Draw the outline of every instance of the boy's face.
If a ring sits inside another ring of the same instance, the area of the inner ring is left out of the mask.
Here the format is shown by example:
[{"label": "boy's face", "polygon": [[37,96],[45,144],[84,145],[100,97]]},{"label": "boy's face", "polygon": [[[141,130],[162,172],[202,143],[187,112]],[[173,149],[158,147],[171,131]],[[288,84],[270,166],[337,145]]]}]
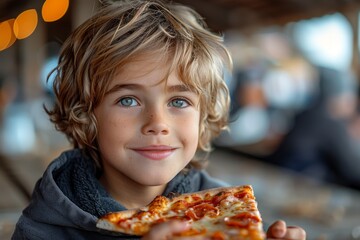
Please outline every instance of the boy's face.
[{"label": "boy's face", "polygon": [[135,183],[145,186],[157,186],[166,184],[191,161],[197,149],[199,137],[199,96],[193,92],[188,90],[175,73],[171,73],[166,83],[163,79],[167,70],[166,62],[154,60],[156,55],[128,65],[112,80],[104,100],[95,108],[95,113],[98,123],[98,141],[101,154],[105,178],[131,184]]}]

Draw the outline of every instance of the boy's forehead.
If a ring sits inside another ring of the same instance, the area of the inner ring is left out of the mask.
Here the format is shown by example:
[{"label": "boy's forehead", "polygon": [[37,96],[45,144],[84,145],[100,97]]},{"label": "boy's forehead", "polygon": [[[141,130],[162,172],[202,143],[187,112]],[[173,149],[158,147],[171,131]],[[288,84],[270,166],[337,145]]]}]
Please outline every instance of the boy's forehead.
[{"label": "boy's forehead", "polygon": [[127,75],[131,77],[135,77],[149,74],[156,70],[164,72],[169,72],[170,67],[169,58],[156,54],[145,53],[137,56],[130,59],[124,64],[118,67],[117,71],[117,75]]},{"label": "boy's forehead", "polygon": [[176,85],[183,84],[183,81],[179,77],[177,71],[171,71],[170,66],[167,62],[163,62],[156,58],[152,59],[137,59],[126,64],[122,66],[118,67],[118,70],[113,79],[110,79],[109,86],[110,90],[114,85],[132,84],[147,85],[151,86],[151,85],[155,86],[160,84],[165,83],[165,85]]},{"label": "boy's forehead", "polygon": [[126,82],[138,79],[149,78],[154,77],[164,79],[168,73],[169,69],[165,64],[158,63],[156,64],[155,62],[151,61],[140,61],[136,62],[131,62],[126,64],[126,65],[118,67],[117,73],[115,76],[115,80],[120,81],[126,83]]}]

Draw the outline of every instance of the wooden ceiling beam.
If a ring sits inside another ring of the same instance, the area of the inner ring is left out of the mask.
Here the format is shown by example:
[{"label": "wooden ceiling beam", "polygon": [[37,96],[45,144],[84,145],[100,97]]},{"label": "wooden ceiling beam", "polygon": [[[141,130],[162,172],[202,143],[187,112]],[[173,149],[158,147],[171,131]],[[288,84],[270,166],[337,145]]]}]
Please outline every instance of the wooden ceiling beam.
[{"label": "wooden ceiling beam", "polygon": [[271,1],[265,0],[199,0],[195,1],[191,0],[179,0],[177,1],[193,7],[204,17],[210,28],[222,31],[235,29],[244,30],[257,28],[261,28],[273,25],[283,25],[287,23],[315,17],[319,17],[328,14],[346,11],[346,9],[350,9],[359,8],[360,4],[360,0],[350,0],[346,1],[336,0],[318,0],[315,2],[312,0],[275,0]]}]

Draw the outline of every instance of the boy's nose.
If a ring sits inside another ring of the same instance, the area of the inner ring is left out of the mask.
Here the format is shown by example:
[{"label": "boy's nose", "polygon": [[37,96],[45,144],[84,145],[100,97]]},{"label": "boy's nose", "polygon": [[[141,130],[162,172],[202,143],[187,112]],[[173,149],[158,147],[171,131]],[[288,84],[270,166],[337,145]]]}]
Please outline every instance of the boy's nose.
[{"label": "boy's nose", "polygon": [[165,114],[157,112],[158,113],[152,113],[145,116],[146,120],[144,125],[142,129],[144,135],[156,135],[160,134],[167,135],[169,132],[169,127],[166,120]]}]

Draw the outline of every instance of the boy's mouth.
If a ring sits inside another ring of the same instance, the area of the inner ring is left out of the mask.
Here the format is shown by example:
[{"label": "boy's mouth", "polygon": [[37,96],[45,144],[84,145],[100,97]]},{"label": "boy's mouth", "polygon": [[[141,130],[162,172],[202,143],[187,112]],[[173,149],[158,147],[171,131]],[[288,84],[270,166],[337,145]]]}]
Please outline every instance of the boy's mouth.
[{"label": "boy's mouth", "polygon": [[161,160],[165,159],[171,155],[176,149],[176,148],[164,145],[156,145],[152,146],[149,146],[137,148],[133,148],[132,150],[144,157],[148,159],[155,160]]}]

